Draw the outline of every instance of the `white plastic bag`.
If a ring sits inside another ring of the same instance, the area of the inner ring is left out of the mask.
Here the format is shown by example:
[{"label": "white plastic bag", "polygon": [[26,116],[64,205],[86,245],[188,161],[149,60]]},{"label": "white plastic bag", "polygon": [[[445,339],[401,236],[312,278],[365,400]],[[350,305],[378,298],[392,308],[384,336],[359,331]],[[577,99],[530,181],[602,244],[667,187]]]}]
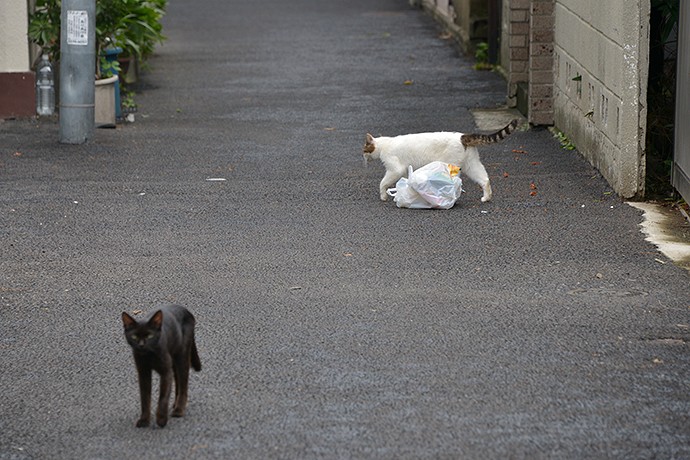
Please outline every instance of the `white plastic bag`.
[{"label": "white plastic bag", "polygon": [[395,188],[391,188],[387,190],[387,194],[392,197],[397,206],[403,208],[401,207],[416,209],[427,209],[431,208],[430,204],[409,185],[408,179],[412,174],[412,167],[409,165],[408,174],[408,178],[404,177],[400,178],[397,182]]},{"label": "white plastic bag", "polygon": [[399,179],[395,188],[390,189],[386,192],[393,197],[397,206],[416,209],[449,209],[453,207],[462,192],[462,182],[458,174],[457,168],[442,162],[437,161],[428,164],[413,172],[412,166],[408,167],[408,177]]}]

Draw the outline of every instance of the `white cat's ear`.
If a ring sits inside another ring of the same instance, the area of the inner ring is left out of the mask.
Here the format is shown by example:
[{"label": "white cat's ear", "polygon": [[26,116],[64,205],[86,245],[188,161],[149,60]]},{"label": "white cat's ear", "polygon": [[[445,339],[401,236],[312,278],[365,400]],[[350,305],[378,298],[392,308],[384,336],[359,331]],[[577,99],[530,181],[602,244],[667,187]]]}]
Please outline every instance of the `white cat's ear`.
[{"label": "white cat's ear", "polygon": [[374,137],[369,133],[367,133],[366,136],[366,142],[369,143],[373,143],[374,139]]}]

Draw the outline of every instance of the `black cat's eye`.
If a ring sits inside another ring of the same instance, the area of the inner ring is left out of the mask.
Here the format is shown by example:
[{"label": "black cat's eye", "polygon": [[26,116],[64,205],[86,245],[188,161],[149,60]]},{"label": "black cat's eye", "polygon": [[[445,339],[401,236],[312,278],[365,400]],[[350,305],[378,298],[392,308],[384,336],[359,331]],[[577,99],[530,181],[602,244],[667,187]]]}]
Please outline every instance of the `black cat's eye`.
[{"label": "black cat's eye", "polygon": [[152,338],[154,337],[154,333],[150,331],[143,334],[132,334],[132,338],[136,341],[153,339]]}]

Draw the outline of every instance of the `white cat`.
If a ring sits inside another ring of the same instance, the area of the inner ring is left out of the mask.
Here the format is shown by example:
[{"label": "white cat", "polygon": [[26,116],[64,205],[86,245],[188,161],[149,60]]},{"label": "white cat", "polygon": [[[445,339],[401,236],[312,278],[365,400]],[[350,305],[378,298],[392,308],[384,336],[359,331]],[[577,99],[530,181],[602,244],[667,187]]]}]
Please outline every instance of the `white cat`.
[{"label": "white cat", "polygon": [[385,202],[388,198],[387,189],[393,186],[402,177],[406,177],[409,165],[416,169],[434,161],[440,161],[458,166],[467,177],[482,187],[483,191],[482,202],[489,201],[492,197],[492,190],[487,172],[480,160],[476,146],[489,144],[498,142],[514,131],[518,123],[517,118],[500,130],[492,134],[464,134],[456,132],[439,132],[410,134],[393,137],[382,137],[374,138],[371,134],[367,134],[366,143],[363,148],[364,160],[380,159],[387,171],[380,183],[380,199]]}]

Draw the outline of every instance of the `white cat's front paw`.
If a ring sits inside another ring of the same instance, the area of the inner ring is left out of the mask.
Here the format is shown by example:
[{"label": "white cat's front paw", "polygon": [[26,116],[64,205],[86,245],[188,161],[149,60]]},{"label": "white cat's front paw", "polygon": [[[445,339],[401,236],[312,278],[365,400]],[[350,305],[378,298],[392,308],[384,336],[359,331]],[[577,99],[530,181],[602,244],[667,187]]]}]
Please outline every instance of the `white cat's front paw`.
[{"label": "white cat's front paw", "polygon": [[388,201],[388,196],[385,192],[384,194],[381,194],[380,197],[381,201]]}]

